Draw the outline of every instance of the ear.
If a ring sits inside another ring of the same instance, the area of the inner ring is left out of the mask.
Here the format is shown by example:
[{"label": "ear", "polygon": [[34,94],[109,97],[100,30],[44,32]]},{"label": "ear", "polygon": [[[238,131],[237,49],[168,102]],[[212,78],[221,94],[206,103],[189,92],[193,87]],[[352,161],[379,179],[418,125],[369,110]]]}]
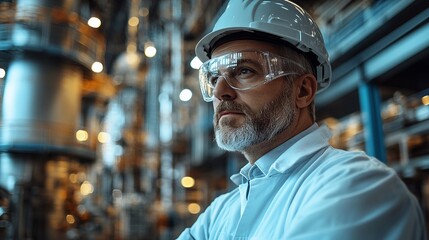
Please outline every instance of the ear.
[{"label": "ear", "polygon": [[295,80],[297,92],[296,99],[296,104],[298,108],[305,108],[309,106],[313,101],[315,97],[315,95],[317,91],[317,81],[314,75],[310,74],[306,74]]}]

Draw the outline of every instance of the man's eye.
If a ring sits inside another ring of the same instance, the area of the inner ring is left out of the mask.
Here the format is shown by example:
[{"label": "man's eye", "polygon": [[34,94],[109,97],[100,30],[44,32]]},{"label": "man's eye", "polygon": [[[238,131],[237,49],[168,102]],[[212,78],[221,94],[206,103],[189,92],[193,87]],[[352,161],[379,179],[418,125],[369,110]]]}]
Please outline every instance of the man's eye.
[{"label": "man's eye", "polygon": [[252,69],[246,68],[243,68],[239,69],[236,73],[236,77],[241,78],[239,79],[246,78],[250,77],[254,75],[254,71]]},{"label": "man's eye", "polygon": [[242,75],[246,75],[251,73],[253,72],[249,69],[244,68],[240,70],[240,74]]},{"label": "man's eye", "polygon": [[218,80],[218,76],[213,76],[209,78],[209,82],[210,86],[215,87]]}]

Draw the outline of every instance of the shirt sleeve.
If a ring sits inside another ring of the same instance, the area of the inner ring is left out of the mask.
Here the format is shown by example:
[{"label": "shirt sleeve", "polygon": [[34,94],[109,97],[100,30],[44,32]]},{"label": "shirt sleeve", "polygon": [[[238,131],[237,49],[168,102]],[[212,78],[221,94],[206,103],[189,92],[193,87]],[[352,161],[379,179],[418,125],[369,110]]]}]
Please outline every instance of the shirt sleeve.
[{"label": "shirt sleeve", "polygon": [[[235,200],[234,194],[239,194],[238,188],[232,191],[221,195],[214,199],[204,212],[200,214],[198,218],[190,228],[186,228],[179,236],[177,239],[182,240],[189,240],[194,239],[199,240],[212,239],[215,237],[211,235],[214,228],[219,227],[218,223],[225,223],[227,216],[229,216],[229,208],[233,203],[237,204]],[[238,212],[240,209],[238,206]]]},{"label": "shirt sleeve", "polygon": [[216,198],[215,201],[210,204],[203,213],[201,213],[197,220],[196,220],[190,228],[186,228],[179,236],[177,239],[180,240],[200,240],[209,239],[209,229],[211,225],[212,219],[210,219],[212,215],[213,208],[215,208]]},{"label": "shirt sleeve", "polygon": [[188,228],[186,228],[180,235],[177,239],[180,240],[196,240],[196,238],[190,233],[190,229]]},{"label": "shirt sleeve", "polygon": [[193,240],[208,239],[208,234],[207,236],[208,230],[208,220],[206,216],[210,210],[208,207],[207,210],[199,216],[197,220],[190,228],[186,228],[179,236],[177,239],[180,240]]},{"label": "shirt sleeve", "polygon": [[334,171],[325,174],[317,179],[309,190],[305,202],[291,225],[284,228],[288,229],[286,239],[350,239],[426,239],[426,230],[420,206],[415,198],[408,190],[393,170],[366,168],[359,167],[355,169],[352,167],[346,170]]}]

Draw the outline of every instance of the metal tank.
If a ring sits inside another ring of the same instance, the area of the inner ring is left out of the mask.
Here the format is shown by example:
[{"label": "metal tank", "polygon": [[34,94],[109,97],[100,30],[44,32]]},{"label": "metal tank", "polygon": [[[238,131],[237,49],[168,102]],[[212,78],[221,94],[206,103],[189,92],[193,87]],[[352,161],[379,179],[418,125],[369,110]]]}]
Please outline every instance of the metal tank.
[{"label": "metal tank", "polygon": [[103,39],[99,33],[85,25],[77,13],[81,2],[72,0],[19,0],[14,3],[2,3],[0,16],[0,59],[5,62],[7,72],[2,93],[0,131],[0,239],[74,239],[82,236],[73,231],[79,223],[80,217],[78,210],[79,200],[78,196],[80,184],[71,177],[84,172],[95,161],[96,151],[94,146],[87,142],[79,142],[76,138],[76,131],[86,126],[81,115],[82,105],[82,88],[84,79],[89,79],[91,64],[103,58]]}]

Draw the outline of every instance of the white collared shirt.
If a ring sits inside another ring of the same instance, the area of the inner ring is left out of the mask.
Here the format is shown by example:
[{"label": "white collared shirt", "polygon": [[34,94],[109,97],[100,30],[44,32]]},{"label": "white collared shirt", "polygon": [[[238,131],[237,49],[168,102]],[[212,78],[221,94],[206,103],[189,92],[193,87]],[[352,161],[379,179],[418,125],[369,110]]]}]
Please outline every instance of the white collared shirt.
[{"label": "white collared shirt", "polygon": [[332,148],[328,142],[331,135],[326,125],[320,128],[314,125],[305,131],[271,151],[256,161],[254,165],[249,164],[243,167],[239,174],[231,177],[238,187],[230,192],[217,197],[192,226],[184,230],[178,239],[212,239],[216,240],[231,239],[237,240],[260,239],[367,239],[426,239],[425,224],[419,204],[393,170],[362,152],[348,152]]}]

